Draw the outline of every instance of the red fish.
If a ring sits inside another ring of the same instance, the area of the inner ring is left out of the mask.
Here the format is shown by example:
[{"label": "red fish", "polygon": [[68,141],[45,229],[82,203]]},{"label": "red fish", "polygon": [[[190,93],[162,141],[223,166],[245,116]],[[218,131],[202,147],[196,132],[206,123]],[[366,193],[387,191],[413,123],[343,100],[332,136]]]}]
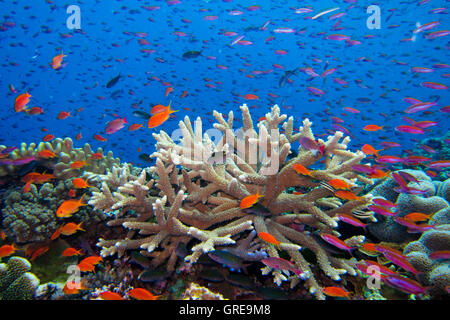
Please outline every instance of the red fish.
[{"label": "red fish", "polygon": [[28,111],[27,110],[26,108],[29,101],[30,97],[33,97],[27,92],[16,97],[14,107],[16,112]]},{"label": "red fish", "polygon": [[111,134],[115,133],[124,127],[124,125],[128,123],[125,117],[122,119],[118,118],[109,122],[108,123],[106,127],[106,134]]},{"label": "red fish", "polygon": [[61,52],[61,54],[54,56],[51,63],[50,64],[54,70],[57,70],[61,68],[62,66],[62,62],[64,57],[66,57],[67,56],[62,53],[64,52]]},{"label": "red fish", "polygon": [[169,105],[166,109],[166,110],[155,114],[149,119],[147,124],[148,126],[148,128],[154,128],[159,126],[169,119],[170,114],[178,111],[176,110],[171,110],[171,103],[169,103]]}]

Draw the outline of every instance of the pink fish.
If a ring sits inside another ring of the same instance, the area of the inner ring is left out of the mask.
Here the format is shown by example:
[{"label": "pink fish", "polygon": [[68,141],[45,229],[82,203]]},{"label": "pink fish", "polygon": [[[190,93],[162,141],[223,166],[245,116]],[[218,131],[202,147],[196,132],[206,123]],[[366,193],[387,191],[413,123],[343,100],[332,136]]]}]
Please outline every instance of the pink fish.
[{"label": "pink fish", "polygon": [[350,37],[345,35],[339,34],[334,34],[327,36],[326,39],[331,40],[342,41],[349,40],[350,38]]},{"label": "pink fish", "polygon": [[429,258],[433,260],[438,259],[450,259],[450,251],[448,250],[444,250],[442,251],[435,251],[429,254]]},{"label": "pink fish", "polygon": [[437,104],[436,102],[421,102],[412,105],[405,110],[405,113],[412,114],[410,113],[415,113],[420,111],[424,111]]},{"label": "pink fish", "polygon": [[396,213],[391,211],[384,207],[376,205],[371,205],[367,207],[369,208],[368,209],[378,214],[385,216],[395,216],[396,214]]},{"label": "pink fish", "polygon": [[106,127],[106,134],[112,134],[118,131],[124,127],[124,124],[128,123],[125,117],[122,119],[118,118],[109,122],[108,123]]},{"label": "pink fish", "polygon": [[305,136],[302,136],[299,140],[300,145],[306,149],[311,151],[315,157],[320,152],[321,155],[323,155],[325,146],[324,145],[320,145],[314,140]]},{"label": "pink fish", "polygon": [[327,242],[338,248],[345,250],[347,250],[351,255],[352,253],[350,252],[356,248],[354,248],[349,246],[343,241],[336,237],[336,236],[324,233],[321,233],[320,236]]},{"label": "pink fish", "polygon": [[376,158],[376,162],[381,163],[399,163],[403,162],[403,159],[398,157],[389,155],[384,155],[386,156],[381,156]]},{"label": "pink fish", "polygon": [[429,88],[437,90],[444,90],[448,89],[448,87],[442,84],[434,82],[422,82],[421,85],[423,87]]},{"label": "pink fish", "polygon": [[418,225],[411,221],[407,219],[400,217],[396,217],[395,216],[394,221],[408,228],[408,231],[411,233],[421,233],[434,228],[436,227],[433,225],[424,224]]},{"label": "pink fish", "polygon": [[280,258],[276,257],[267,257],[269,258],[262,259],[261,262],[265,264],[265,265],[278,270],[288,270],[294,272],[297,276],[301,276],[302,270],[298,269],[293,263],[285,259]]},{"label": "pink fish", "polygon": [[436,38],[445,36],[450,34],[450,31],[448,30],[442,30],[440,31],[436,31],[428,34],[424,36],[427,39],[434,39]]},{"label": "pink fish", "polygon": [[321,74],[322,79],[323,78],[333,73],[338,69],[336,68],[332,68],[330,69],[329,69],[325,71]]},{"label": "pink fish", "polygon": [[446,168],[450,167],[450,160],[440,160],[438,161],[431,162],[428,164],[428,168],[435,169],[439,169]]},{"label": "pink fish", "polygon": [[396,276],[391,275],[387,276],[382,276],[382,280],[388,285],[395,288],[400,290],[406,293],[413,294],[421,294],[425,293],[426,289],[426,288],[422,287],[417,281],[401,276]]},{"label": "pink fish", "polygon": [[339,219],[339,220],[352,225],[354,226],[361,227],[365,229],[367,225],[367,224],[362,223],[361,221],[354,217],[346,214],[337,214],[337,216]]},{"label": "pink fish", "polygon": [[397,205],[385,199],[381,198],[375,198],[371,200],[373,201],[372,202],[377,205],[389,208],[396,207]]},{"label": "pink fish", "polygon": [[422,129],[414,126],[403,125],[402,125],[395,127],[395,130],[401,132],[415,134],[423,134],[426,132]]},{"label": "pink fish", "polygon": [[419,274],[418,273],[418,272],[411,264],[407,259],[405,256],[401,256],[397,254],[394,254],[390,252],[386,252],[384,253],[383,253],[386,258],[395,264],[404,269],[411,272],[415,275]]}]

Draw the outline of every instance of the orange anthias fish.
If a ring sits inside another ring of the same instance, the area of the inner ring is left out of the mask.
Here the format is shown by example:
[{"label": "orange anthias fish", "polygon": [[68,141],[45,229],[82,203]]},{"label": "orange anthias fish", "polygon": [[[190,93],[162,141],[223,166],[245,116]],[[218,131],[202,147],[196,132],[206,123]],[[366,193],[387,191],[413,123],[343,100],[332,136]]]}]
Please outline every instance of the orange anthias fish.
[{"label": "orange anthias fish", "polygon": [[100,293],[100,297],[104,300],[124,300],[124,298],[120,295],[117,293],[109,291],[105,291],[105,292]]},{"label": "orange anthias fish", "polygon": [[89,263],[85,262],[80,262],[77,266],[80,270],[82,272],[95,272],[95,266]]},{"label": "orange anthias fish", "polygon": [[70,112],[62,111],[58,114],[57,118],[58,120],[62,120],[67,118],[71,116]]},{"label": "orange anthias fish", "polygon": [[293,165],[293,169],[298,173],[304,175],[311,176],[312,178],[312,172],[304,166],[301,164],[296,163],[296,164]]},{"label": "orange anthias fish", "polygon": [[82,290],[86,290],[90,289],[85,286],[86,279],[82,279],[81,282],[70,281],[66,282],[66,283],[63,289],[64,294],[69,295],[77,294]]},{"label": "orange anthias fish", "polygon": [[385,172],[385,171],[377,169],[375,169],[373,173],[367,175],[368,177],[373,178],[379,179],[384,178],[389,176],[390,172],[390,171]]},{"label": "orange anthias fish", "polygon": [[362,129],[365,131],[373,132],[376,131],[383,130],[383,126],[373,125],[367,125]]},{"label": "orange anthias fish", "polygon": [[96,265],[104,260],[103,259],[103,258],[99,256],[89,256],[82,260],[80,263],[86,263],[94,265]]},{"label": "orange anthias fish", "polygon": [[143,125],[141,124],[133,124],[129,126],[128,131],[135,131],[143,127]]},{"label": "orange anthias fish", "polygon": [[264,232],[260,232],[259,234],[258,232],[258,237],[265,241],[278,247],[278,249],[280,249],[279,245],[280,243],[272,234]]},{"label": "orange anthias fish", "polygon": [[335,178],[337,179],[333,179],[329,181],[328,180],[328,184],[334,188],[335,189],[343,189],[350,190],[353,186],[342,180]]},{"label": "orange anthias fish", "polygon": [[30,97],[33,97],[27,92],[18,96],[15,100],[14,109],[15,107],[15,112],[18,112],[27,111],[26,108],[29,101]]},{"label": "orange anthias fish", "polygon": [[179,110],[171,110],[171,103],[169,103],[169,106],[164,111],[156,113],[149,119],[147,124],[148,126],[148,128],[153,128],[157,127],[167,121],[171,113],[177,112]]},{"label": "orange anthias fish", "polygon": [[13,245],[8,245],[6,244],[0,247],[0,258],[2,258],[10,255],[14,253],[18,248],[15,247],[13,243]]},{"label": "orange anthias fish", "polygon": [[361,149],[364,154],[369,155],[376,155],[374,156],[378,157],[378,152],[383,150],[384,149],[377,150],[372,146],[368,144],[364,144],[362,148]]},{"label": "orange anthias fish", "polygon": [[173,91],[173,87],[168,87],[165,92],[165,94],[166,98],[169,94],[170,93]]},{"label": "orange anthias fish", "polygon": [[101,153],[93,153],[90,157],[95,160],[101,160],[103,158],[103,154]]},{"label": "orange anthias fish", "polygon": [[61,54],[54,56],[51,63],[50,64],[54,70],[61,68],[62,64],[61,66],[64,57],[66,57],[67,56],[62,53],[64,52],[61,52]]},{"label": "orange anthias fish", "polygon": [[351,293],[339,287],[335,287],[331,286],[329,287],[327,287],[323,288],[322,292],[327,295],[333,297],[345,297],[349,299],[351,298],[349,296],[350,294]]},{"label": "orange anthias fish", "polygon": [[259,201],[259,198],[264,197],[264,195],[260,195],[259,192],[259,190],[258,189],[256,194],[254,194],[250,195],[243,198],[240,203],[240,208],[243,209],[249,208]]},{"label": "orange anthias fish", "polygon": [[430,219],[430,215],[432,214],[427,214],[416,212],[412,212],[414,213],[410,213],[405,216],[404,215],[404,219],[406,219],[415,222],[420,222],[425,221]]},{"label": "orange anthias fish", "polygon": [[34,261],[38,256],[42,255],[47,252],[50,248],[49,246],[43,246],[34,251],[31,256],[30,261]]},{"label": "orange anthias fish", "polygon": [[356,195],[352,192],[347,190],[339,190],[334,193],[335,195],[336,196],[344,200],[348,200],[352,201],[353,200],[361,200],[361,197],[360,197]]},{"label": "orange anthias fish", "polygon": [[82,231],[86,231],[80,227],[83,222],[79,223],[81,224],[76,224],[72,222],[70,222],[61,227],[60,228],[62,234],[65,235],[71,235],[75,233],[79,230]]},{"label": "orange anthias fish", "polygon": [[72,180],[72,182],[73,186],[78,189],[88,188],[92,187],[86,181],[81,178],[76,178]]},{"label": "orange anthias fish", "polygon": [[42,150],[38,153],[38,157],[46,159],[57,157],[56,153],[52,152],[54,151],[48,150],[44,149],[46,150]]},{"label": "orange anthias fish", "polygon": [[62,252],[62,256],[67,257],[73,256],[76,255],[82,255],[81,249],[79,250],[74,249],[76,248],[67,248]]},{"label": "orange anthias fish", "polygon": [[56,239],[60,236],[61,232],[61,228],[58,228],[52,235],[50,239],[52,240],[52,241]]},{"label": "orange anthias fish", "polygon": [[71,163],[71,168],[74,169],[78,169],[83,167],[89,164],[85,161],[75,161]]},{"label": "orange anthias fish", "polygon": [[153,295],[152,293],[145,289],[141,288],[136,288],[129,290],[127,293],[127,295],[138,300],[156,300],[161,296],[159,295]]},{"label": "orange anthias fish", "polygon": [[56,215],[57,213],[57,217],[62,217],[66,218],[67,217],[71,217],[74,213],[78,211],[80,206],[84,206],[88,205],[82,202],[84,195],[79,199],[74,199],[66,200],[61,204],[57,210]]},{"label": "orange anthias fish", "polygon": [[247,94],[243,97],[247,100],[256,100],[260,98],[256,95],[252,94]]}]

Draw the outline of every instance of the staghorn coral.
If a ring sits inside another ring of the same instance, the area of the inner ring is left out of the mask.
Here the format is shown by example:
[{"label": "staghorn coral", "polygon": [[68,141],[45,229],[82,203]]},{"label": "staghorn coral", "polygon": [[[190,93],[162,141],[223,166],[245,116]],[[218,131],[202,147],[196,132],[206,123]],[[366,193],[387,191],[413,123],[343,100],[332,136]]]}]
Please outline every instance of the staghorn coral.
[{"label": "staghorn coral", "polygon": [[0,263],[0,300],[31,300],[34,296],[35,292],[39,285],[39,279],[33,274],[29,272],[31,269],[31,265],[29,261],[21,257],[12,256],[7,263]]},{"label": "staghorn coral", "polygon": [[[115,164],[120,164],[120,159],[113,157],[113,153],[110,151],[100,160],[96,160],[91,157],[93,153],[90,145],[86,143],[82,148],[74,148],[72,139],[68,138],[63,139],[57,138],[50,142],[42,142],[37,145],[33,142],[28,145],[24,143],[10,154],[10,159],[16,159],[24,157],[36,157],[40,164],[52,170],[54,175],[61,180],[65,180],[80,175],[80,169],[71,169],[70,164],[74,161],[86,161],[87,165],[82,169],[101,174],[106,173],[106,168],[110,168]],[[43,150],[49,150],[57,153],[57,158],[49,159],[38,158],[38,153]],[[11,165],[6,166],[0,166],[0,177],[14,173],[16,167]],[[103,154],[102,148],[98,148],[96,152]],[[7,147],[0,144],[0,151]]]},{"label": "staghorn coral", "polygon": [[[172,135],[178,135],[180,143],[176,143],[164,130],[155,135],[157,151],[150,156],[156,159],[155,165],[132,175],[129,164],[114,168],[106,175],[97,175],[103,181],[100,192],[94,192],[89,204],[106,212],[117,211],[117,218],[108,222],[109,226],[122,226],[130,231],[124,239],[100,240],[97,245],[102,247],[101,255],[123,254],[128,249],[142,249],[141,254],[151,257],[154,268],[167,260],[167,270],[174,270],[177,259],[177,248],[182,245],[192,244],[191,253],[184,258],[189,266],[196,262],[200,256],[217,248],[232,247],[241,239],[251,239],[250,231],[267,232],[275,236],[280,242],[280,249],[285,250],[298,268],[302,270],[301,278],[266,267],[261,270],[265,274],[273,273],[275,283],[290,280],[292,288],[303,279],[307,288],[319,299],[325,298],[308,262],[301,253],[301,248],[308,248],[315,254],[319,268],[329,277],[336,281],[340,280],[342,274],[357,275],[353,266],[356,261],[335,257],[326,251],[313,235],[322,232],[338,236],[336,213],[347,213],[368,203],[371,196],[345,202],[335,197],[332,190],[320,184],[337,178],[357,187],[354,191],[360,192],[363,186],[373,182],[350,169],[352,165],[357,164],[365,157],[361,151],[353,152],[346,149],[350,139],[338,131],[325,141],[318,139],[317,143],[324,146],[324,154],[312,151],[300,146],[296,156],[289,159],[292,144],[303,136],[315,141],[309,120],[305,119],[297,134],[293,132],[294,119],[281,114],[276,104],[255,129],[247,105],[241,106],[244,126],[241,130],[233,131],[234,113],[230,112],[226,121],[223,115],[215,111],[215,131],[210,130],[204,133],[201,118],[196,119],[193,128],[188,117],[179,123],[179,130]],[[276,248],[258,237],[246,245],[259,254],[256,250],[264,250],[270,257],[280,257]],[[264,196],[256,206],[244,210],[240,208],[240,200],[259,191]],[[312,173],[312,177],[297,174],[293,168],[294,164],[301,164],[307,167],[317,167]],[[364,236],[356,236],[345,240],[349,246],[359,246],[364,240]],[[295,194],[286,192],[297,186],[309,191],[304,194]],[[293,222],[304,227],[303,232],[291,227]],[[92,179],[96,175],[85,173]]]}]

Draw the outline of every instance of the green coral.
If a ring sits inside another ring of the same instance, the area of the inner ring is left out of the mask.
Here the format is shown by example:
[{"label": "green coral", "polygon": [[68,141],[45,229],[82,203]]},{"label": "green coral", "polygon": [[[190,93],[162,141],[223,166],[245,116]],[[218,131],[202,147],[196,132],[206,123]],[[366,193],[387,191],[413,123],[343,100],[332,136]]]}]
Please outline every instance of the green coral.
[{"label": "green coral", "polygon": [[39,279],[33,274],[27,271],[31,271],[31,265],[29,261],[21,257],[14,256],[10,258],[6,264],[4,263],[0,264],[0,300],[33,300],[34,294],[40,283]]}]

